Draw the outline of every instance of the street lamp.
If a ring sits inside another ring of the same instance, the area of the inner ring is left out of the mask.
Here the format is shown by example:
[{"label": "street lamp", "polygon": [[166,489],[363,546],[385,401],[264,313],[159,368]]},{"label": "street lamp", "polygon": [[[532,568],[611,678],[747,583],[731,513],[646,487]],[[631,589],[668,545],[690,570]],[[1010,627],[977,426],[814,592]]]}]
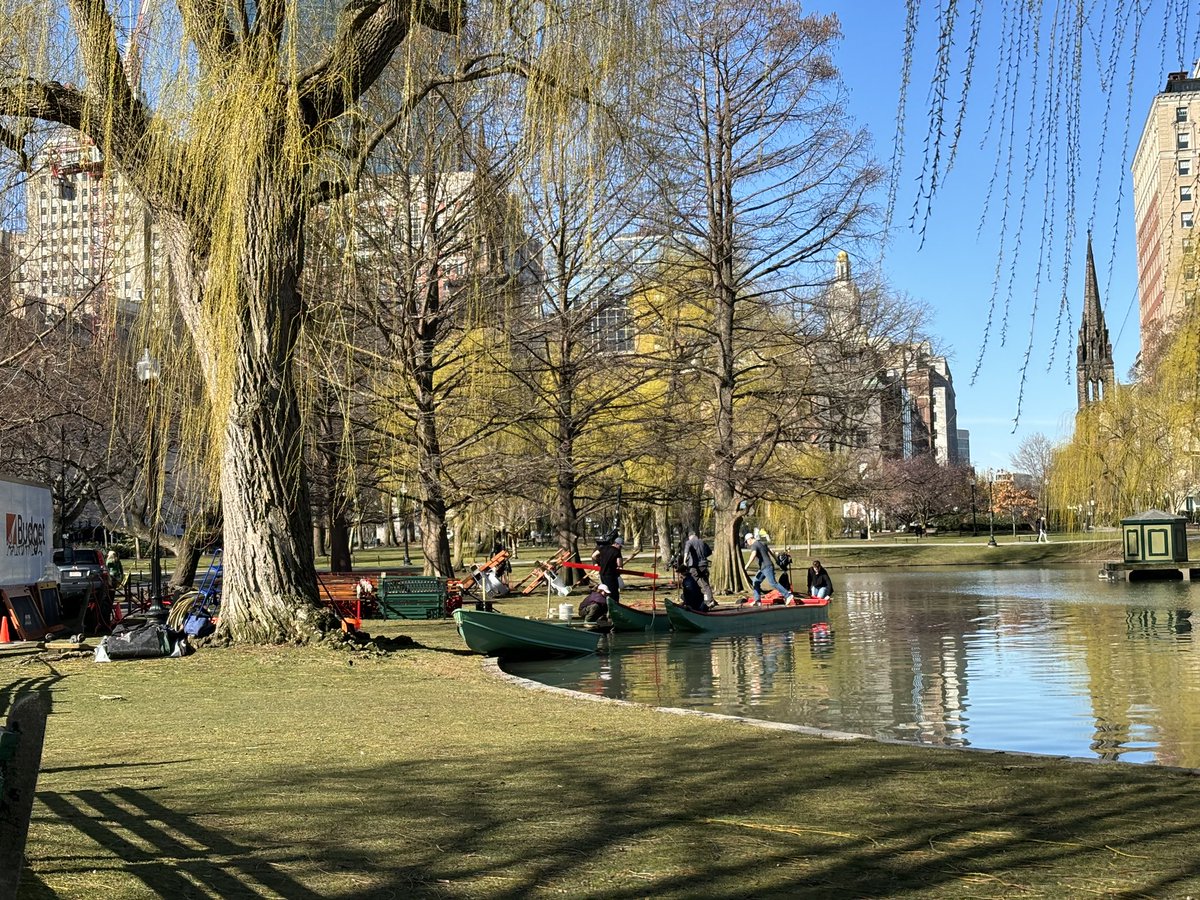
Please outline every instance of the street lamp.
[{"label": "street lamp", "polygon": [[989,540],[987,546],[992,547],[998,546],[995,539],[994,528],[994,470],[988,468],[987,473],[989,488]]},{"label": "street lamp", "polygon": [[1094,498],[1089,498],[1089,507],[1088,530],[1090,532],[1095,530],[1095,507],[1096,503]]},{"label": "street lamp", "polygon": [[147,612],[147,619],[158,624],[166,624],[167,612],[162,605],[160,547],[160,505],[157,493],[157,433],[153,421],[153,398],[160,376],[160,364],[152,358],[147,347],[135,366],[137,379],[146,389],[148,441],[146,459],[146,479],[147,503],[151,518],[151,605]]}]

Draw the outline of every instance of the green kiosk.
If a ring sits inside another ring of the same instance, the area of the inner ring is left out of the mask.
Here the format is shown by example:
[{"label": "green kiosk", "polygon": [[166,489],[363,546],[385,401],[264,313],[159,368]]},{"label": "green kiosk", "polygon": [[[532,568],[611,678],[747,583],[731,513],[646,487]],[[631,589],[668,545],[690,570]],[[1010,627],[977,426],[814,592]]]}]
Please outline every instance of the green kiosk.
[{"label": "green kiosk", "polygon": [[1121,520],[1125,563],[1179,563],[1188,561],[1188,555],[1185,518],[1155,509],[1151,509]]}]

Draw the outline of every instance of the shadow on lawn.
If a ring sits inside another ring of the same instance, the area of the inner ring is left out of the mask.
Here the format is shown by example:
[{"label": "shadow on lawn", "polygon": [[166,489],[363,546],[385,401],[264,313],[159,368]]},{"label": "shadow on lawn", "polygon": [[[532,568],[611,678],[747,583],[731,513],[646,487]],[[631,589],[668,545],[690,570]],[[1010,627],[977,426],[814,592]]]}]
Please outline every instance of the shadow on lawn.
[{"label": "shadow on lawn", "polygon": [[[264,817],[252,827],[272,846],[254,846],[261,836],[219,833],[132,787],[39,793],[44,809],[98,847],[94,868],[117,867],[135,876],[156,896],[253,896],[369,898],[467,895],[514,899],[542,892],[588,897],[703,896],[879,897],[908,892],[1002,896],[1010,889],[1066,895],[1086,886],[1105,896],[1172,896],[1200,873],[1191,845],[1200,823],[1200,793],[1192,781],[1129,767],[1070,766],[1022,758],[943,753],[918,754],[886,746],[841,745],[746,733],[724,744],[700,738],[670,743],[595,735],[562,744],[540,742],[520,757],[464,752],[460,766],[405,759],[374,770],[302,770],[236,786],[251,798],[262,798]],[[306,839],[271,829],[290,817],[320,818],[319,837]],[[1004,772],[1001,791],[956,793],[954,788],[978,783],[980,765]],[[304,882],[317,875],[343,878],[341,890],[319,894]],[[679,762],[669,778],[651,775],[664,754]],[[34,877],[23,897],[54,896]],[[58,863],[44,857],[37,868],[44,878]],[[935,778],[943,793],[928,788]]]}]

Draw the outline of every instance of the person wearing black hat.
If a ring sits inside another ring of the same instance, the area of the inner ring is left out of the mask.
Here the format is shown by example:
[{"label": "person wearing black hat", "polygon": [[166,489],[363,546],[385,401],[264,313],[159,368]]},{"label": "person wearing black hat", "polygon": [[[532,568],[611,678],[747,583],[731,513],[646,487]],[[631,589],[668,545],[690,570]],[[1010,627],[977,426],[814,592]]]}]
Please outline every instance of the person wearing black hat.
[{"label": "person wearing black hat", "polygon": [[611,600],[619,603],[620,590],[619,571],[623,565],[622,552],[623,542],[619,535],[609,544],[602,545],[593,553],[592,560],[599,566],[598,579],[600,583],[608,587]]}]

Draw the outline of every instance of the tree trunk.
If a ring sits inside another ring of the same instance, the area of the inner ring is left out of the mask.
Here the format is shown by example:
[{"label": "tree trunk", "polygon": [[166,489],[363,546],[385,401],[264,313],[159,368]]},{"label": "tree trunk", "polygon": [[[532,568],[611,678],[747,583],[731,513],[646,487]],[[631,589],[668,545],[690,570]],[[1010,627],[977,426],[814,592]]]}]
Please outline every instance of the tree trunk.
[{"label": "tree trunk", "polygon": [[353,560],[351,548],[351,534],[350,525],[346,515],[346,504],[340,488],[335,485],[333,501],[330,506],[329,541],[330,571],[337,573],[348,573],[353,571]]},{"label": "tree trunk", "polygon": [[725,504],[718,503],[714,509],[714,522],[715,530],[712,556],[710,560],[710,583],[715,593],[726,595],[744,595],[749,589],[749,581],[745,572],[745,564],[741,548],[741,532],[743,517],[741,513]]},{"label": "tree trunk", "polygon": [[664,560],[669,560],[673,554],[671,543],[669,516],[669,507],[663,503],[654,505],[654,521],[659,557]]},{"label": "tree trunk", "polygon": [[225,528],[223,596],[218,635],[236,642],[264,643],[306,641],[336,624],[334,616],[319,606],[313,557],[311,513],[302,444],[302,425],[292,361],[301,320],[301,304],[296,282],[303,263],[304,184],[271,171],[280,165],[270,148],[264,150],[245,207],[245,237],[236,264],[236,285],[224,287],[234,292],[231,328],[218,337],[201,311],[203,298],[195,294],[184,314],[203,364],[214,408],[225,411],[220,483]]},{"label": "tree trunk", "polygon": [[182,537],[172,546],[176,559],[169,585],[171,592],[182,592],[193,587],[204,548],[211,545],[221,537],[221,519],[219,510],[207,505],[186,527]]}]

